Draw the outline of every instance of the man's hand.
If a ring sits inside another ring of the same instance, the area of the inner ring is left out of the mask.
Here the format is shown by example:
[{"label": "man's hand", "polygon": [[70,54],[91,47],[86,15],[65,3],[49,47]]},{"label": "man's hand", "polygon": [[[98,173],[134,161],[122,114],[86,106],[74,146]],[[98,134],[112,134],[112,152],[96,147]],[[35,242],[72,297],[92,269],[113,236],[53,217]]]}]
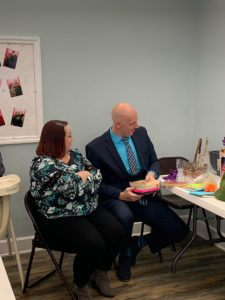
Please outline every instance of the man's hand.
[{"label": "man's hand", "polygon": [[134,202],[142,198],[143,197],[142,195],[138,195],[132,192],[133,189],[135,189],[135,187],[127,187],[124,191],[120,193],[119,198],[121,200],[129,202]]},{"label": "man's hand", "polygon": [[[145,178],[146,181],[151,181],[156,179],[155,176],[155,174],[154,173],[150,171],[151,172],[148,172]],[[156,196],[157,192],[155,192],[151,195],[154,197]]]},{"label": "man's hand", "polygon": [[150,171],[151,172],[148,172],[145,178],[146,181],[151,181],[156,179],[155,176],[155,174],[154,173]]}]

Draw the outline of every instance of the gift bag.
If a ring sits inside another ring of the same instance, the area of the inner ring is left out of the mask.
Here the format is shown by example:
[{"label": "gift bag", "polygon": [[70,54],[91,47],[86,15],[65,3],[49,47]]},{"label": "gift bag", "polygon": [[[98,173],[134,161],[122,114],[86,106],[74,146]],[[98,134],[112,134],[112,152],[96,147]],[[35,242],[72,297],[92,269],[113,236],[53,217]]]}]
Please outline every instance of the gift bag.
[{"label": "gift bag", "polygon": [[219,200],[225,201],[225,173],[224,173],[221,180],[219,189],[215,192],[215,197]]},{"label": "gift bag", "polygon": [[219,161],[220,169],[220,174],[221,178],[222,178],[225,172],[225,149],[221,149],[220,152],[219,157],[220,163]]}]

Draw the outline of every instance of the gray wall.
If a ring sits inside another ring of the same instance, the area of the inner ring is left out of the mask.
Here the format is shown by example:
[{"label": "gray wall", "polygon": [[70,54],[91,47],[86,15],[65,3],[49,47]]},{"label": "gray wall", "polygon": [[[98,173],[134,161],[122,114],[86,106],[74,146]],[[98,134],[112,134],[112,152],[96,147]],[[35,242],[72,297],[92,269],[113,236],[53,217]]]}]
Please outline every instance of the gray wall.
[{"label": "gray wall", "polygon": [[[118,101],[126,101],[135,106],[139,114],[139,123],[147,128],[159,156],[182,155],[192,160],[198,138],[208,136],[211,150],[221,148],[221,139],[225,135],[222,131],[222,122],[224,103],[222,99],[225,94],[223,82],[224,74],[224,51],[225,43],[223,37],[225,22],[224,8],[219,7],[220,1],[176,0],[51,0],[22,0],[18,1],[6,1],[0,5],[0,35],[19,36],[39,36],[41,40],[44,122],[52,119],[64,119],[69,121],[75,138],[74,145],[84,151],[85,144],[111,126],[110,113],[112,108]],[[37,144],[22,144],[0,146],[6,169],[6,174],[15,173],[21,177],[21,192],[12,197],[12,213],[17,236],[30,235],[32,231],[23,203],[24,194],[29,188],[29,166],[34,155]],[[211,109],[211,103],[216,103],[215,107]]]},{"label": "gray wall", "polygon": [[198,132],[199,136],[209,136],[211,145],[216,150],[223,147],[222,140],[225,135],[224,117],[225,107],[225,83],[224,85],[225,74],[225,1],[219,0],[214,1],[202,0],[201,10],[199,11],[197,31],[197,51],[196,55],[197,59],[197,89],[195,101],[196,106],[195,115],[195,133]]}]

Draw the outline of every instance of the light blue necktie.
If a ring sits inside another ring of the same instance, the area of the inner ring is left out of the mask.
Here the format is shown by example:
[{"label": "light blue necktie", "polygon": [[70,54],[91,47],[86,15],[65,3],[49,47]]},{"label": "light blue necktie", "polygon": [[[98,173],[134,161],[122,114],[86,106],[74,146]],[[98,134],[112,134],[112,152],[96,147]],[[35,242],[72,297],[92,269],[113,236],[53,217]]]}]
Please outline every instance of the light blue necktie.
[{"label": "light blue necktie", "polygon": [[136,175],[138,172],[138,168],[136,159],[133,151],[130,145],[128,139],[130,138],[126,137],[123,137],[122,139],[125,144],[127,155],[129,166],[131,176],[132,175]]},{"label": "light blue necktie", "polygon": [[[123,137],[122,139],[125,144],[127,154],[128,162],[131,176],[132,175],[136,175],[138,172],[138,167],[136,159],[133,151],[130,145],[128,139],[130,138],[126,137]],[[139,204],[147,206],[146,205],[148,200],[143,198],[138,200]]]}]

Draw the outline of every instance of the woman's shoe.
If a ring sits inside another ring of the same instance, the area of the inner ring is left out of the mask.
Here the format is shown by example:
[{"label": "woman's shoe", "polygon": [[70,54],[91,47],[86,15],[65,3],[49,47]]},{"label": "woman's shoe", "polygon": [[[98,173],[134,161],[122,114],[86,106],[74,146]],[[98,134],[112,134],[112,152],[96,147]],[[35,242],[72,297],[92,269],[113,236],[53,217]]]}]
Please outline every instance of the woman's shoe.
[{"label": "woman's shoe", "polygon": [[83,287],[81,287],[81,288],[75,285],[75,288],[74,293],[77,298],[77,300],[94,300],[89,292],[88,288],[88,284],[87,284]]},{"label": "woman's shoe", "polygon": [[115,295],[115,294],[111,288],[109,284],[109,281],[107,275],[107,271],[97,270],[96,270],[93,275],[92,278],[92,283],[93,287],[97,289],[99,292],[101,294],[106,297],[114,297]]}]

